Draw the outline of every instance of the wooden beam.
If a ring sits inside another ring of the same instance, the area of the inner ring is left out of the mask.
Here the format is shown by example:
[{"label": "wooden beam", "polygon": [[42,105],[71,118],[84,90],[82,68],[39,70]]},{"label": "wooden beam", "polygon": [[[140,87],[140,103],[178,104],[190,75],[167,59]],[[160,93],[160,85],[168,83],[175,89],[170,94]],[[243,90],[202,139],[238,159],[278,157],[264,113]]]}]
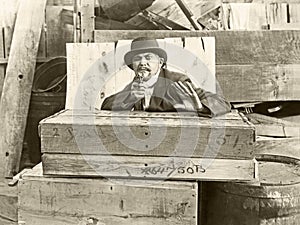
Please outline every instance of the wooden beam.
[{"label": "wooden beam", "polygon": [[282,31],[158,31],[153,32],[145,31],[103,31],[97,30],[95,33],[95,42],[108,42],[126,39],[135,39],[133,38],[144,36],[156,38],[175,37],[189,37],[214,36],[216,39],[216,65],[238,65],[264,63],[283,64],[300,64],[300,50],[299,45],[300,35],[300,31],[288,31],[290,30]]},{"label": "wooden beam", "polygon": [[150,11],[144,10],[142,14],[145,18],[152,22],[152,21],[160,27],[163,27],[160,29],[175,30],[187,30],[189,29],[173,21],[161,16]]},{"label": "wooden beam", "polygon": [[94,40],[95,21],[94,8],[94,4],[95,0],[82,0],[81,5],[81,10],[80,8],[81,14],[81,42],[85,42],[83,43],[89,42],[93,42]]},{"label": "wooden beam", "polygon": [[271,24],[270,26],[270,30],[300,30],[300,22],[296,22],[298,23],[293,23],[277,24]]},{"label": "wooden beam", "polygon": [[226,99],[232,102],[238,102],[269,101],[296,100],[300,100],[300,64],[283,64],[279,65],[273,64],[252,64],[248,65],[216,65],[216,78]]},{"label": "wooden beam", "polygon": [[6,167],[5,177],[11,177],[17,173],[19,169],[19,164],[22,151],[22,147],[30,98],[35,65],[36,65],[36,59],[42,26],[44,19],[46,0],[37,1],[33,0],[26,0],[21,1],[16,22],[8,64],[0,106],[0,117],[3,125],[0,131],[0,142],[1,158],[6,157]]},{"label": "wooden beam", "polygon": [[94,177],[127,178],[158,179],[178,180],[217,181],[236,181],[238,182],[253,181],[255,177],[255,162],[251,160],[209,159],[210,158],[183,158],[135,156],[116,156],[92,155],[68,154],[48,154],[44,154],[42,159],[43,165],[43,173],[46,175],[58,176],[87,177],[93,176]]},{"label": "wooden beam", "polygon": [[63,5],[68,6],[72,6],[73,4],[73,0],[47,0],[47,6],[59,6]]},{"label": "wooden beam", "polygon": [[[95,29],[108,30],[119,30],[117,29],[132,30],[139,29],[139,27],[121,22],[118,21],[97,16],[95,19]],[[66,24],[74,25],[73,15],[73,11],[72,10],[62,9],[61,13],[62,21],[65,25]]]},{"label": "wooden beam", "polygon": [[195,30],[201,30],[201,28],[193,14],[187,5],[184,1],[185,0],[175,0],[178,5],[182,11],[185,15],[186,17],[192,25]]}]

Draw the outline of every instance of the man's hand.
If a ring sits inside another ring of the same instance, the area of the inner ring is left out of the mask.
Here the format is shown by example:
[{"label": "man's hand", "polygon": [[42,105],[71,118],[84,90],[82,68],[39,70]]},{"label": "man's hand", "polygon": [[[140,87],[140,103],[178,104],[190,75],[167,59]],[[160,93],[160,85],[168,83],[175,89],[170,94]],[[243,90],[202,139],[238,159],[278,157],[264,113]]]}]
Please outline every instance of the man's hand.
[{"label": "man's hand", "polygon": [[136,99],[134,100],[139,100],[145,97],[145,90],[146,88],[144,84],[142,83],[144,82],[135,81],[132,83],[131,90],[131,98]]},{"label": "man's hand", "polygon": [[196,92],[192,86],[193,85],[189,82],[185,82],[185,84],[184,84],[180,81],[173,83],[173,86],[175,89],[178,96],[182,102],[183,104],[177,103],[179,104],[174,104],[174,108],[178,110],[197,111],[199,111],[202,107],[201,101],[200,100]]}]

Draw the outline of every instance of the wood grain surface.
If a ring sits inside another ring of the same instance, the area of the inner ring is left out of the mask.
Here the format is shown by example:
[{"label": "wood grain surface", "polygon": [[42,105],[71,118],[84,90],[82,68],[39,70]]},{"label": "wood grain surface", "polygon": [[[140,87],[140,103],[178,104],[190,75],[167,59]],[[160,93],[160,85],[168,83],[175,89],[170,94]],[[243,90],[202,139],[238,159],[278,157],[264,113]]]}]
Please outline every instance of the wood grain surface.
[{"label": "wood grain surface", "polygon": [[46,153],[102,154],[164,156],[175,155],[173,156],[232,158],[252,158],[255,135],[254,127],[244,122],[237,115],[216,117],[215,119],[200,118],[191,114],[158,113],[134,112],[128,116],[128,114],[120,112],[101,111],[94,113],[68,110],[46,119],[41,122],[41,128],[42,152]]},{"label": "wood grain surface", "polygon": [[49,225],[86,224],[95,221],[101,224],[113,225],[117,223],[122,225],[137,224],[160,224],[164,225],[185,224],[183,225],[197,224],[198,198],[198,186],[196,182],[162,182],[150,183],[146,181],[138,180],[118,180],[112,179],[108,180],[104,179],[60,178],[48,178],[41,175],[42,169],[38,171],[24,175],[19,184],[19,222],[23,221],[27,224],[36,225],[45,224]]},{"label": "wood grain surface", "polygon": [[[7,69],[0,106],[0,117],[3,125],[0,131],[1,156],[6,155],[6,169],[5,176],[11,177],[18,172],[27,117],[32,84],[37,53],[44,16],[46,4],[46,0],[39,1],[38,4],[32,0],[21,1],[17,16]],[[24,48],[20,48],[20,46],[24,46]]]}]

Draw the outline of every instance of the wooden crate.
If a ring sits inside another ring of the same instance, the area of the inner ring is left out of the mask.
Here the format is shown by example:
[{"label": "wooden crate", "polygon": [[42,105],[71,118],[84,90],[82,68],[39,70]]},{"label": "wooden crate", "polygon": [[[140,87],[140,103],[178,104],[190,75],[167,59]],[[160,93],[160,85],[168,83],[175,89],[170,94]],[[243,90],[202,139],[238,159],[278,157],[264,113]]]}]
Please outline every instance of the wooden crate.
[{"label": "wooden crate", "polygon": [[53,116],[45,119],[40,124],[41,139],[43,156],[44,174],[51,175],[86,176],[129,177],[164,179],[203,180],[253,180],[255,176],[255,163],[252,159],[255,136],[255,131],[252,125],[247,123],[235,112],[214,119],[200,118],[192,114],[179,115],[174,113],[161,113],[131,112],[129,115],[121,112],[99,111],[95,113],[73,110],[65,110]]},{"label": "wooden crate", "polygon": [[70,178],[54,178],[43,176],[40,164],[31,171],[25,174],[19,182],[19,224],[23,224],[38,225],[42,224],[53,225],[73,225],[100,224],[113,225],[118,224],[122,225],[137,224],[150,225],[154,224],[169,225],[197,225],[198,199],[198,184],[195,182],[170,182],[148,183],[141,180],[133,182],[129,185],[126,180],[118,180]]}]

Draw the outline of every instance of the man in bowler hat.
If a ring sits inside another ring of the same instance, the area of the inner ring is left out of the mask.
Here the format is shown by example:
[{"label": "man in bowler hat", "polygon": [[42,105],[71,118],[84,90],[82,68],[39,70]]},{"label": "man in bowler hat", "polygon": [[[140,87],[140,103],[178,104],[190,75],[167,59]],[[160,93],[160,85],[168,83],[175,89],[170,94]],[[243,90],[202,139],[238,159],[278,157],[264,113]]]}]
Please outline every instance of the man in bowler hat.
[{"label": "man in bowler hat", "polygon": [[141,37],[132,41],[131,46],[131,51],[125,54],[124,59],[126,65],[135,72],[135,77],[122,91],[106,98],[102,104],[101,109],[106,110],[142,110],[152,112],[192,111],[201,116],[211,117],[224,114],[230,111],[230,104],[221,96],[195,87],[187,75],[169,70],[165,68],[167,60],[167,54],[163,49],[159,47],[158,42],[154,39]]}]

